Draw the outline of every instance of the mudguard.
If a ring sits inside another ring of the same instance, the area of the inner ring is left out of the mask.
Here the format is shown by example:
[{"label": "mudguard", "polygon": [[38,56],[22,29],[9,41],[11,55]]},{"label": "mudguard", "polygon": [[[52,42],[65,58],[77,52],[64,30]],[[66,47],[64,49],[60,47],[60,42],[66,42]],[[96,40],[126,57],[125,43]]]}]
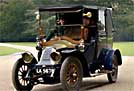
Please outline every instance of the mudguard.
[{"label": "mudguard", "polygon": [[31,60],[30,64],[31,63],[32,63],[36,64],[37,62],[36,58],[34,56],[31,52],[25,51],[27,52],[23,52],[19,54],[19,55],[23,56],[21,57],[25,63],[29,63],[27,62],[25,62],[25,55],[30,56]]},{"label": "mudguard", "polygon": [[116,55],[118,64],[119,66],[122,65],[122,59],[121,54],[119,50],[119,49],[114,50],[110,49],[103,48],[100,53],[98,58],[99,62],[99,64],[104,65],[104,68],[107,70],[112,70],[112,56],[115,55]]},{"label": "mudguard", "polygon": [[114,50],[108,50],[106,56],[105,57],[104,68],[107,70],[112,70],[112,58],[114,54]]},{"label": "mudguard", "polygon": [[121,54],[119,50],[120,49],[116,49],[114,53],[116,55],[119,67],[121,64],[122,66],[122,59]]}]

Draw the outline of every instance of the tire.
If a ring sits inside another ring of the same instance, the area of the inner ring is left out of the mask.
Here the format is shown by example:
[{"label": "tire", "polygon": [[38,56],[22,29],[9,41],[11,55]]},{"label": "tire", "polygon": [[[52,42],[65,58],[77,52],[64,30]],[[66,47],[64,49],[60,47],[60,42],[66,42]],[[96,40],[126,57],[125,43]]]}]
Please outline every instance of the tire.
[{"label": "tire", "polygon": [[118,73],[118,67],[117,56],[115,55],[113,55],[112,60],[112,72],[107,74],[107,77],[110,83],[115,83],[117,81]]},{"label": "tire", "polygon": [[69,57],[65,59],[61,67],[60,74],[60,81],[63,87],[63,89],[68,90],[76,90],[77,88],[77,91],[80,87],[82,82],[83,72],[82,64],[81,64],[80,60],[74,57]]},{"label": "tire", "polygon": [[33,87],[33,85],[31,81],[24,78],[25,77],[27,72],[28,72],[28,68],[29,68],[28,64],[24,63],[25,62],[21,59],[20,59],[18,60],[17,60],[13,67],[12,74],[12,80],[13,84],[17,91],[30,91]]}]

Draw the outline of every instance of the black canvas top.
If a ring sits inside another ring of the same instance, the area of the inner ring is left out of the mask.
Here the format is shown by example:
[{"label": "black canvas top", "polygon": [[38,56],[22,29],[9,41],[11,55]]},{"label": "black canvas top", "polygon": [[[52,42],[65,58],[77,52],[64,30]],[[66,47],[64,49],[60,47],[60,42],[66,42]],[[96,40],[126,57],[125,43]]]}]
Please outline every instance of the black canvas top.
[{"label": "black canvas top", "polygon": [[41,6],[39,7],[39,11],[49,11],[54,12],[58,12],[62,11],[60,12],[65,11],[74,11],[81,10],[85,8],[90,9],[106,9],[106,7],[93,6],[81,5],[70,5],[66,6],[67,5],[63,6]]}]

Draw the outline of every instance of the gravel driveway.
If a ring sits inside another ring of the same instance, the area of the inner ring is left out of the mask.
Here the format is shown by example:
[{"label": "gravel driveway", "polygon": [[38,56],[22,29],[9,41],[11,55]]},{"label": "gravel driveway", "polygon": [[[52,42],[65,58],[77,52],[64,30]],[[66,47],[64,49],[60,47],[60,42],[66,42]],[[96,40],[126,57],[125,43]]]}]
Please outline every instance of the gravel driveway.
[{"label": "gravel driveway", "polygon": [[[106,75],[100,76],[93,78],[84,78],[80,91],[134,91],[134,81],[133,76],[134,78],[134,71],[133,73],[134,67],[134,57],[130,57],[126,56],[124,57],[123,58],[123,64],[120,68],[119,66],[119,73],[118,80],[117,82],[113,84],[109,84],[107,80]],[[15,62],[20,56],[16,54],[11,54],[13,55],[4,56],[0,56],[0,91],[15,91],[15,90],[12,84],[11,73],[12,75],[12,69],[13,65]],[[38,85],[33,88],[33,91],[65,91],[63,90],[62,89],[61,84],[56,84],[52,85]],[[33,47],[21,46],[6,44],[7,45],[3,44],[6,46],[21,49],[28,51],[33,51],[34,55],[38,52]],[[0,44],[1,46],[1,42]]]}]

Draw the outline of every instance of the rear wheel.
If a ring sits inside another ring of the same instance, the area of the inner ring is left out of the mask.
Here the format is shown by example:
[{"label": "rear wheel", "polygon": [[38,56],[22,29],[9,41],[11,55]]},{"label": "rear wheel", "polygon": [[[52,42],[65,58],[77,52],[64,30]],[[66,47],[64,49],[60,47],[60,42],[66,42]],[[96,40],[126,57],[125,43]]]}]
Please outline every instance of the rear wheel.
[{"label": "rear wheel", "polygon": [[21,59],[19,59],[19,61],[18,59],[14,65],[12,72],[12,79],[14,87],[18,90],[16,91],[30,91],[33,87],[33,85],[31,81],[29,80],[31,79],[26,79],[25,77],[29,69],[29,68],[28,64],[24,63],[25,62]]},{"label": "rear wheel", "polygon": [[116,82],[118,74],[118,67],[117,56],[115,55],[113,55],[112,60],[112,72],[107,74],[108,79],[110,83],[112,83]]},{"label": "rear wheel", "polygon": [[74,57],[68,57],[63,63],[61,67],[60,74],[60,80],[64,88],[64,89],[68,90],[79,89],[82,81],[83,74],[82,63],[81,65],[80,60]]}]

